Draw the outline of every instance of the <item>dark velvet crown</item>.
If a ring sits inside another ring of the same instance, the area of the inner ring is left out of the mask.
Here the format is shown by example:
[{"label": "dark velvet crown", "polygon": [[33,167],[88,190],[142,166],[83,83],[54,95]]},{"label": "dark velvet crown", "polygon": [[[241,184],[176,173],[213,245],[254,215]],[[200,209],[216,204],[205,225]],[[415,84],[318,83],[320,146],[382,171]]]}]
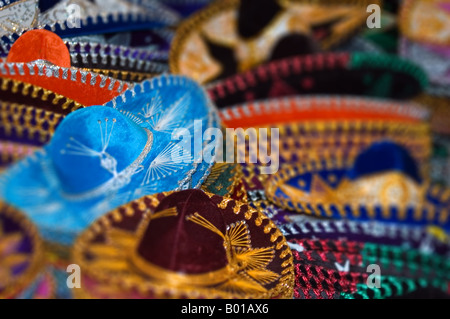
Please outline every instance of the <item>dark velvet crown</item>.
[{"label": "dark velvet crown", "polygon": [[162,200],[156,209],[138,246],[137,253],[141,259],[169,271],[190,274],[199,274],[213,271],[224,268],[228,263],[223,238],[213,231],[189,219],[195,216],[201,216],[200,219],[208,221],[224,235],[226,231],[226,225],[221,212],[217,205],[203,192],[199,190],[187,190],[171,194]]}]

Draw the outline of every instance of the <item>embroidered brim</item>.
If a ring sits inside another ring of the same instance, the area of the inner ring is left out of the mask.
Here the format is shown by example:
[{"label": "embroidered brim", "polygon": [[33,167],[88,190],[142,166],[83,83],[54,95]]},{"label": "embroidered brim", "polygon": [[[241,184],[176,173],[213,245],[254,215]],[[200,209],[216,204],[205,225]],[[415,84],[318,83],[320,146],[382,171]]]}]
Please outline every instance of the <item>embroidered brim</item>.
[{"label": "embroidered brim", "polygon": [[233,128],[264,127],[296,122],[305,122],[313,120],[317,121],[322,120],[322,121],[371,120],[411,123],[420,123],[428,120],[429,116],[429,111],[422,106],[415,103],[359,97],[341,96],[298,96],[288,97],[281,99],[271,99],[251,102],[227,108],[220,111],[220,115],[225,126]]},{"label": "embroidered brim", "polygon": [[450,237],[441,229],[433,226],[429,227],[424,227],[420,226],[414,227],[396,223],[384,223],[376,221],[367,221],[333,220],[325,218],[318,218],[307,215],[296,214],[291,212],[290,214],[283,214],[283,217],[279,216],[277,225],[287,240],[300,239],[344,240],[360,242],[364,243],[368,242],[381,245],[406,246],[419,251],[424,254],[431,253],[443,256],[449,256],[450,252]]},{"label": "embroidered brim", "polygon": [[[334,299],[371,298],[380,299],[400,297],[405,297],[416,290],[425,297],[429,296],[431,290],[438,288],[442,295],[448,294],[449,272],[450,263],[447,258],[431,254],[425,254],[413,249],[407,249],[397,246],[382,245],[343,240],[299,239],[288,241],[293,251],[296,274],[296,279],[294,291],[294,299]],[[368,276],[374,271],[373,265],[379,268],[378,284],[374,283],[373,278]]]},{"label": "embroidered brim", "polygon": [[361,53],[322,53],[313,55],[299,56],[275,61],[211,84],[207,86],[209,94],[219,108],[243,103],[256,100],[262,100],[297,95],[334,94],[399,99],[409,99],[421,93],[428,84],[427,75],[417,66],[408,61],[392,55],[381,55]]},{"label": "embroidered brim", "polygon": [[[200,139],[208,128],[219,127],[216,113],[206,93],[197,83],[184,77],[172,76],[163,76],[141,83],[101,108],[93,106],[73,112],[64,119],[58,127],[50,143],[40,151],[14,165],[1,176],[0,191],[4,199],[22,208],[38,226],[45,240],[66,245],[71,243],[76,235],[102,214],[133,199],[160,191],[200,187],[214,162],[214,157],[198,159],[198,152],[207,147],[207,142]],[[185,128],[184,134],[192,141],[184,152],[177,139],[173,140],[172,133],[179,128]],[[110,145],[102,151],[103,145]]]},{"label": "embroidered brim", "polygon": [[42,243],[35,226],[27,219],[23,213],[12,207],[0,201],[0,298],[14,298],[20,295],[37,277],[43,266],[43,252]]},{"label": "embroidered brim", "polygon": [[[189,190],[144,197],[112,211],[97,221],[77,239],[73,252],[73,261],[81,266],[83,287],[75,292],[78,297],[111,298],[291,298],[293,279],[292,256],[284,238],[274,224],[260,212],[249,208],[246,204],[197,190]],[[147,242],[148,238],[155,236],[161,239],[161,245],[165,245],[172,237],[163,236],[159,231],[177,231],[170,226],[178,219],[178,228],[183,242],[175,240],[163,253],[167,256],[173,255],[173,267],[186,270],[182,271],[165,269],[153,263],[164,263],[165,258],[159,252],[160,245],[152,246],[151,241]],[[184,263],[185,256],[179,253],[178,245],[184,245],[183,250],[192,251],[196,258],[189,257],[189,262]],[[223,260],[225,268],[216,269]],[[239,261],[239,267],[229,268]],[[148,256],[152,256],[152,262],[147,262]],[[208,251],[216,245],[210,243],[217,243],[216,249]],[[147,267],[152,267],[153,271],[146,271]]]},{"label": "embroidered brim", "polygon": [[128,85],[127,83],[102,75],[74,68],[67,68],[50,65],[39,62],[31,62],[29,63],[0,63],[0,77],[18,81],[33,85],[48,90],[65,97],[78,103],[85,106],[104,104],[119,95],[127,89]]},{"label": "embroidered brim", "polygon": [[[220,115],[225,126],[229,128],[237,129],[241,128],[250,129],[244,133],[250,135],[250,130],[261,128],[269,129],[268,137],[271,137],[273,128],[278,129],[278,138],[272,139],[271,143],[276,147],[280,155],[280,163],[322,158],[330,154],[339,154],[343,156],[353,157],[365,147],[378,140],[389,139],[407,147],[416,159],[423,165],[424,171],[428,170],[428,162],[431,152],[431,139],[428,121],[429,113],[423,106],[414,103],[364,98],[333,96],[301,96],[283,98],[258,101],[220,110]],[[256,150],[259,146],[249,143],[245,152]]]},{"label": "embroidered brim", "polygon": [[[192,77],[201,83],[205,83],[245,71],[260,64],[273,60],[295,55],[316,52],[318,48],[317,41],[325,50],[345,40],[365,24],[367,17],[366,9],[370,2],[364,1],[337,1],[333,3],[331,9],[329,1],[290,0],[282,3],[265,1],[261,4],[257,1],[233,0],[229,1],[218,1],[182,23],[178,29],[171,49],[170,62],[171,71]],[[255,31],[256,25],[260,28]]]},{"label": "embroidered brim", "polygon": [[220,163],[216,163],[211,169],[211,171],[207,178],[202,185],[201,188],[203,191],[224,197],[229,197],[235,200],[246,201],[246,195],[244,191],[244,186],[241,178],[241,169],[239,164]]},{"label": "embroidered brim", "polygon": [[[413,225],[435,225],[448,230],[450,226],[449,216],[450,202],[450,191],[437,185],[430,185],[426,179],[418,186],[402,173],[397,172],[398,169],[383,171],[362,177],[358,180],[349,179],[348,174],[355,161],[347,161],[337,158],[319,160],[293,165],[286,165],[275,174],[270,177],[266,184],[266,194],[268,198],[279,206],[296,212],[337,219],[362,220],[377,220],[387,222],[395,222]],[[346,192],[353,187],[355,191],[351,193]],[[379,165],[386,164],[380,160]]]},{"label": "embroidered brim", "polygon": [[[173,25],[179,22],[179,16],[165,6],[161,6],[157,1],[147,2],[145,6],[121,0],[110,0],[99,2],[94,2],[83,0],[72,3],[68,1],[46,2],[41,5],[42,12],[39,14],[38,1],[34,0],[26,0],[10,4],[10,5],[1,9],[5,15],[9,13],[10,20],[1,33],[0,43],[4,45],[12,43],[26,31],[36,29],[43,29],[51,31],[64,38],[100,34],[160,28]],[[28,19],[19,18],[25,15]]]}]

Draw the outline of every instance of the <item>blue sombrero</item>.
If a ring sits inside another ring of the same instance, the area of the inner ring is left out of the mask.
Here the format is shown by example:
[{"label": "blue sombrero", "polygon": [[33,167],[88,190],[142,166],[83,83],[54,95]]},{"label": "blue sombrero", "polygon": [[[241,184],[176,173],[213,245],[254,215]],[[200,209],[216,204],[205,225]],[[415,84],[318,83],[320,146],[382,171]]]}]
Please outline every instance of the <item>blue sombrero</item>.
[{"label": "blue sombrero", "polygon": [[[14,165],[0,177],[0,195],[5,201],[23,209],[39,227],[45,240],[65,245],[71,244],[76,235],[101,215],[120,205],[149,194],[160,192],[190,188],[199,188],[208,174],[213,163],[198,157],[200,151],[208,145],[200,140],[207,128],[219,127],[216,112],[205,92],[196,82],[184,77],[166,75],[136,85],[104,106],[94,106],[73,112],[60,123],[50,143],[42,150]],[[183,128],[192,135],[175,140],[172,135],[177,128]]]},{"label": "blue sombrero", "polygon": [[268,198],[279,206],[298,212],[339,219],[388,221],[414,225],[436,225],[448,230],[450,226],[449,214],[450,208],[450,191],[436,185],[431,185],[429,181],[421,176],[415,162],[407,151],[400,146],[389,141],[382,141],[371,145],[368,149],[364,150],[353,162],[338,158],[332,158],[293,165],[287,165],[270,178],[266,186],[266,194]]}]

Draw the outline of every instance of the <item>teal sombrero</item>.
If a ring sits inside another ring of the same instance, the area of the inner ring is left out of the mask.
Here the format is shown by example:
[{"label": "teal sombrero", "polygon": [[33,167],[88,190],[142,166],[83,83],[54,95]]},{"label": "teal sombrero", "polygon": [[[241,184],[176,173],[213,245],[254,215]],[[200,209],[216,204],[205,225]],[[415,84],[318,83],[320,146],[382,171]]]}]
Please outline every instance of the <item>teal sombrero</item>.
[{"label": "teal sombrero", "polygon": [[[167,75],[155,78],[135,86],[104,106],[94,106],[73,112],[60,123],[51,141],[46,147],[11,167],[0,178],[0,195],[6,201],[22,209],[37,225],[47,241],[69,246],[78,233],[99,216],[120,205],[145,195],[158,192],[189,188],[199,188],[208,174],[213,163],[198,158],[197,147],[201,150],[206,146],[200,139],[206,129],[218,126],[215,110],[203,89],[196,82],[184,77]],[[178,128],[184,128],[190,135],[190,144],[171,135]]]}]

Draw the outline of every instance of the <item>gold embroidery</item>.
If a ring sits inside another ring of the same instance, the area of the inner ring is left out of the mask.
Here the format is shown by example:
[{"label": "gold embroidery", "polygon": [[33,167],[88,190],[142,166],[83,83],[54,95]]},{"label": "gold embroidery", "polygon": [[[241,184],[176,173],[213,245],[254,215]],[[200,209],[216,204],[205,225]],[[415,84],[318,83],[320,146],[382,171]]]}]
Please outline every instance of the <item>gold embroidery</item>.
[{"label": "gold embroidery", "polygon": [[152,220],[160,218],[168,217],[177,216],[178,214],[176,207],[172,207],[158,212],[151,215],[150,218]]},{"label": "gold embroidery", "polygon": [[139,72],[119,70],[110,69],[88,68],[81,68],[79,69],[91,72],[92,72],[103,75],[123,81],[141,82],[143,80],[152,78],[160,74],[148,72]]},{"label": "gold embroidery", "polygon": [[[275,251],[273,247],[264,247],[252,248],[248,226],[242,219],[227,225],[225,235],[209,221],[197,213],[187,217],[188,222],[193,222],[219,235],[224,241],[224,247],[228,260],[228,266],[208,273],[197,275],[189,275],[168,271],[141,259],[136,253],[136,246],[139,241],[139,236],[130,232],[120,233],[124,230],[112,236],[111,230],[115,230],[114,225],[105,226],[97,222],[77,240],[74,246],[74,262],[79,263],[89,277],[96,280],[97,284],[91,289],[80,293],[83,297],[108,296],[118,296],[114,288],[119,282],[130,288],[135,287],[138,292],[145,295],[150,292],[157,295],[167,296],[167,288],[170,287],[172,297],[187,295],[191,298],[205,297],[210,298],[222,297],[227,298],[239,296],[246,297],[254,296],[263,298],[274,297],[291,298],[294,276],[293,271],[292,256],[284,238],[276,243],[277,251],[284,247],[282,259],[282,268],[278,273],[267,268],[275,256]],[[105,243],[88,243],[105,230]],[[269,289],[264,286],[276,282],[275,286]],[[89,249],[89,259],[84,258]],[[275,232],[277,237],[282,236],[280,232]],[[144,273],[136,272],[136,268],[140,269]],[[261,212],[251,211],[258,216]],[[122,207],[116,212],[125,211]],[[141,221],[137,228],[141,226],[144,221]],[[127,239],[117,240],[123,236]],[[99,229],[93,226],[100,225]],[[96,290],[101,286],[101,291]],[[106,249],[101,247],[107,245]]]},{"label": "gold embroidery", "polygon": [[223,198],[221,202],[218,206],[220,207],[218,208],[225,209],[226,209],[226,208],[228,204],[228,203],[233,201],[233,199],[229,198]]},{"label": "gold embroidery", "polygon": [[[282,1],[283,10],[257,35],[249,39],[241,39],[237,31],[237,10],[240,0],[232,0],[224,2],[217,2],[186,21],[181,25],[176,34],[169,57],[171,72],[188,75],[202,83],[210,82],[222,72],[222,65],[212,58],[201,36],[206,37],[210,41],[234,49],[240,72],[245,71],[267,60],[276,42],[285,35],[293,32],[311,35],[313,26],[328,23],[334,23],[329,36],[321,40],[322,47],[327,50],[341,41],[365,22],[367,14],[365,9],[370,2],[365,0],[355,1],[348,1],[342,0],[338,2],[301,0]],[[325,5],[334,5],[333,11],[328,9]]]},{"label": "gold embroidery", "polygon": [[197,213],[194,213],[194,215],[187,216],[186,219],[195,223],[215,233],[224,239],[225,239],[225,237],[221,231],[210,222],[202,216]]},{"label": "gold embroidery", "polygon": [[[48,97],[52,95],[53,99],[50,101],[54,106],[61,100],[66,101],[61,105],[61,109],[55,107],[54,112],[59,113],[67,113],[67,111],[74,111],[85,106],[75,101],[69,99],[64,96],[38,86],[15,80],[7,78],[0,78],[0,86],[1,90],[6,91],[11,85],[11,92],[15,93],[22,93],[23,96],[30,96],[37,99],[40,93],[41,95],[40,99],[43,101],[47,101]],[[19,87],[23,86],[23,89],[19,92]],[[31,87],[31,95],[29,89]]]}]

